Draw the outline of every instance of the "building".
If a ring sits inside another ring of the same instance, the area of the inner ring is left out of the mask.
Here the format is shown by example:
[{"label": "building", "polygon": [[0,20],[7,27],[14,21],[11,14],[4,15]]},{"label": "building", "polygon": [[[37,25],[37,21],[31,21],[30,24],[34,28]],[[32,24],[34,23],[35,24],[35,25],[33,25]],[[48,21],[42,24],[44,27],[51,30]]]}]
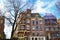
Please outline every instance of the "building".
[{"label": "building", "polygon": [[16,30],[14,34],[14,37],[16,37],[20,39],[21,40],[29,40],[29,38],[31,31],[31,10],[27,10],[27,11],[20,13],[20,14],[17,20],[19,20],[17,22],[17,26]]},{"label": "building", "polygon": [[58,19],[57,20],[58,25],[60,28],[60,18]]},{"label": "building", "polygon": [[30,40],[45,40],[45,33],[44,26],[44,22],[43,18],[38,14],[40,13],[32,13],[31,16],[31,35]]},{"label": "building", "polygon": [[44,26],[44,22],[43,18],[38,14],[40,13],[31,13],[31,10],[29,9],[27,9],[27,11],[20,13],[20,15],[17,20],[17,26],[16,30],[14,34],[14,37],[19,38],[21,40],[45,40],[45,33]]},{"label": "building", "polygon": [[0,16],[0,39],[4,39],[5,38],[4,29],[5,18],[2,16]]},{"label": "building", "polygon": [[57,22],[57,20],[55,16],[51,14],[46,14],[44,17],[45,28],[46,34],[46,39],[49,40],[56,40],[56,38],[60,38],[59,28]]}]

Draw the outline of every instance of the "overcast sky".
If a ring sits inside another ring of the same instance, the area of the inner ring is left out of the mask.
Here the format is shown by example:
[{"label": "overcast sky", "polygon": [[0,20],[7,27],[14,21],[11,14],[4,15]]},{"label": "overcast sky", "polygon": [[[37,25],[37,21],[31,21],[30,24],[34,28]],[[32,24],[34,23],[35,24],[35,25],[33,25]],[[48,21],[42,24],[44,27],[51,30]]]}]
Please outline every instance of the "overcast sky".
[{"label": "overcast sky", "polygon": [[[51,13],[57,17],[58,18],[60,18],[60,13],[58,11],[57,6],[56,8],[55,3],[57,3],[59,1],[60,1],[60,0],[26,0],[22,0],[23,3],[29,2],[34,3],[34,6],[32,6],[36,9],[32,10],[32,13],[40,13],[41,16],[43,16],[47,13]],[[7,38],[11,38],[10,37],[11,32],[10,34],[11,31],[11,27],[12,29],[11,25],[9,28],[6,24],[5,27],[4,31],[7,36]],[[2,3],[6,0],[0,0],[0,10],[4,9],[4,3]],[[5,13],[8,15],[9,15],[9,13]]]}]

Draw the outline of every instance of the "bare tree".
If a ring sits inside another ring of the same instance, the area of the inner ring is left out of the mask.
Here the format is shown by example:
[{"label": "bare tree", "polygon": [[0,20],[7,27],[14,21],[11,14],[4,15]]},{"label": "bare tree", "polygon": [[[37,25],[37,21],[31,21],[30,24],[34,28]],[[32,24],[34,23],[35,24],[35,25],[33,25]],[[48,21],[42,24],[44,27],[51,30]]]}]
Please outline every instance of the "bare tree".
[{"label": "bare tree", "polygon": [[[9,12],[10,16],[8,17],[4,16],[9,22],[9,26],[11,24],[12,27],[11,38],[13,38],[14,31],[16,30],[16,24],[19,13],[23,12],[25,10],[30,7],[30,8],[34,5],[32,4],[28,2],[27,2],[23,4],[21,0],[6,0],[5,5],[5,12],[3,13]],[[30,4],[31,4],[31,5],[30,6]],[[29,6],[28,7],[28,5],[29,5]],[[32,7],[32,9],[33,9],[33,8]]]}]

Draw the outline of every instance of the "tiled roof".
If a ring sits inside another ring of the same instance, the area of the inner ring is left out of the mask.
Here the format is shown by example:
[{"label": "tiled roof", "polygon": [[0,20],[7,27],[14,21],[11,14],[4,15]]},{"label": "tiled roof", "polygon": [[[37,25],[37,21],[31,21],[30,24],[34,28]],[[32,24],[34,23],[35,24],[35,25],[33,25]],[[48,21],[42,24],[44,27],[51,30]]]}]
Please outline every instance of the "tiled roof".
[{"label": "tiled roof", "polygon": [[44,19],[56,19],[56,17],[54,15],[50,14],[46,14],[44,17]]}]

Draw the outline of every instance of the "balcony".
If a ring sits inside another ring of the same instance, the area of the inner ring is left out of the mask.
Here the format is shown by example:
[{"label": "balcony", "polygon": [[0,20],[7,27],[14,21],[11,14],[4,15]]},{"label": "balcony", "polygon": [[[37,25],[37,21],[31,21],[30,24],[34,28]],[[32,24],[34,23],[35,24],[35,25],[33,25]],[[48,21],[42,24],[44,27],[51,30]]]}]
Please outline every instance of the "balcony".
[{"label": "balcony", "polygon": [[28,19],[27,18],[26,23],[30,23],[30,20]]},{"label": "balcony", "polygon": [[20,26],[19,25],[18,30],[24,30],[25,29],[24,26]]},{"label": "balcony", "polygon": [[21,24],[25,24],[25,20],[21,20]]},{"label": "balcony", "polygon": [[26,30],[30,30],[30,25],[26,25]]},{"label": "balcony", "polygon": [[27,14],[26,18],[31,18],[30,14]]}]

